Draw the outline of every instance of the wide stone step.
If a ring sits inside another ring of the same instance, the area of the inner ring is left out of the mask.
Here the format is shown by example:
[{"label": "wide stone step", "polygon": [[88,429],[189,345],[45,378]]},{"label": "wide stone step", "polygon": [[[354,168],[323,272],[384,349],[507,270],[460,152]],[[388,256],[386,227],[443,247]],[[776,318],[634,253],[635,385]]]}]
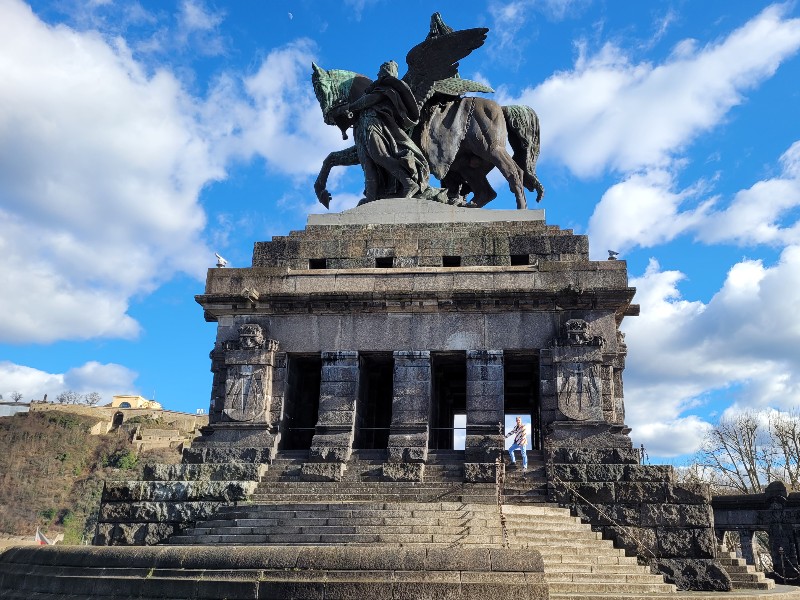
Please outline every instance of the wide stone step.
[{"label": "wide stone step", "polygon": [[724,562],[720,561],[726,571],[730,573],[753,574],[757,573],[755,566],[747,564],[725,564]]},{"label": "wide stone step", "polygon": [[202,521],[203,527],[287,527],[346,526],[352,526],[357,522],[358,526],[442,526],[457,527],[467,525],[471,527],[492,527],[499,526],[499,518],[492,519],[476,518],[462,518],[458,517],[450,518],[441,517],[437,518],[370,517],[359,517],[355,522],[353,518],[328,518],[324,517],[308,518],[276,517],[274,518],[255,518],[219,519]]},{"label": "wide stone step", "polygon": [[[319,525],[307,526],[265,526],[259,527],[237,526],[224,526],[196,527],[187,531],[185,535],[267,535],[278,532],[284,535],[298,535],[313,534],[317,535],[342,534],[416,534],[488,536],[501,535],[500,524],[484,527],[477,527],[469,524],[463,525],[422,525],[412,526],[406,525],[390,526],[386,525],[370,526],[352,524],[340,526]],[[587,547],[596,547],[594,543],[598,538],[585,535],[559,536],[555,534],[547,536],[519,535],[510,532],[509,538],[513,540],[535,542],[539,544],[564,544]]]},{"label": "wide stone step", "polygon": [[597,564],[575,563],[558,563],[546,561],[544,571],[547,574],[565,574],[569,573],[592,574],[642,574],[651,575],[649,567],[636,564]]},{"label": "wide stone step", "polygon": [[590,554],[583,552],[582,554],[572,553],[549,552],[541,554],[545,565],[545,569],[557,570],[562,564],[571,565],[570,568],[576,568],[580,566],[609,565],[614,565],[637,566],[638,562],[636,557],[627,556],[623,554],[599,553]]},{"label": "wide stone step", "polygon": [[[362,548],[320,548],[291,546],[258,548],[219,547],[198,549],[167,547],[127,548],[27,549],[17,552],[11,560],[0,562],[0,596],[5,600],[102,600],[114,598],[137,598],[143,600],[185,600],[189,598],[240,600],[286,600],[290,598],[371,598],[378,597],[427,598],[442,597],[479,598],[490,592],[498,597],[532,600],[547,596],[547,588],[536,552],[523,555],[517,550],[490,548],[423,548],[395,550]],[[519,581],[525,581],[524,594],[520,594]]]},{"label": "wide stone step", "polygon": [[[240,504],[236,506],[225,506],[217,513],[216,518],[229,519],[235,515],[241,519],[243,515],[247,518],[350,518],[373,517],[422,518],[458,518],[473,517],[494,518],[499,515],[496,505],[470,504],[451,502],[444,503],[396,502],[386,503],[364,502],[332,503],[327,502],[309,503],[304,502],[283,504],[279,503]],[[441,504],[450,505],[443,508]]]},{"label": "wide stone step", "polygon": [[[343,502],[365,502],[374,501],[378,497],[383,500],[390,501],[417,500],[423,500],[427,498],[438,499],[441,495],[433,495],[427,496],[423,494],[353,494],[327,495],[323,498],[314,494],[300,494],[281,493],[277,494],[255,494],[251,496],[252,500],[257,502],[272,501],[301,501],[326,500],[337,499]],[[491,504],[495,501],[493,496],[463,495],[448,495],[447,498],[452,498],[459,501]]]},{"label": "wide stone step", "polygon": [[[388,533],[401,533],[405,532],[418,533],[425,531],[436,533],[460,532],[467,531],[476,534],[499,531],[501,526],[499,520],[460,520],[449,522],[433,522],[423,519],[411,521],[396,518],[387,524],[383,518],[365,520],[337,519],[332,522],[326,519],[276,519],[272,520],[258,519],[239,519],[228,521],[204,521],[189,530],[198,534],[207,534],[268,533],[273,530],[283,533],[307,533],[312,531],[329,532],[369,532],[382,530]],[[543,543],[568,543],[593,542],[602,540],[601,533],[583,530],[566,531],[550,530],[520,530],[512,529],[508,531],[509,537]]]},{"label": "wide stone step", "polygon": [[[345,490],[369,491],[398,490],[446,491],[457,489],[465,489],[461,485],[421,482],[376,482],[371,484],[354,482],[322,482],[312,483],[300,481],[283,481],[267,482],[261,481],[258,486],[258,491],[277,490],[307,490],[311,486],[322,492],[333,492]],[[490,485],[485,487],[471,488],[481,490],[489,489]],[[494,486],[490,486],[493,491]]]},{"label": "wide stone step", "polygon": [[546,571],[546,578],[549,583],[557,582],[562,583],[566,582],[593,583],[643,583],[663,585],[664,581],[661,575],[637,572],[638,573],[609,573],[591,572],[587,573],[575,572],[556,573]]},{"label": "wide stone step", "polygon": [[494,545],[502,544],[502,537],[500,533],[493,535],[473,535],[466,533],[459,535],[450,534],[414,533],[391,534],[381,533],[341,533],[337,534],[313,533],[292,534],[275,533],[266,535],[247,534],[227,535],[203,535],[173,536],[168,542],[173,545],[205,544],[240,545],[262,545],[266,544],[279,545],[295,544],[304,545],[323,544],[332,545],[375,544],[397,545],[416,544],[449,544]]},{"label": "wide stone step", "polygon": [[768,590],[774,589],[776,583],[771,579],[766,578],[759,580],[737,580],[732,577],[733,589]]},{"label": "wide stone step", "polygon": [[674,585],[663,583],[663,578],[661,583],[637,583],[633,582],[611,583],[569,582],[549,582],[548,586],[551,593],[563,593],[578,594],[582,599],[584,595],[591,594],[624,594],[647,595],[651,596],[654,594],[674,594],[676,590]]}]

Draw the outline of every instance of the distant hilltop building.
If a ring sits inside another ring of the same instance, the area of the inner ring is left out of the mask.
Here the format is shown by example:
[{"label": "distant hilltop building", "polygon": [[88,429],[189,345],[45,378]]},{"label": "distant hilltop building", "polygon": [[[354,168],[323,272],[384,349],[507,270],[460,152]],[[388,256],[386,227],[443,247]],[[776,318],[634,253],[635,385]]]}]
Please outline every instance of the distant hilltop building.
[{"label": "distant hilltop building", "polygon": [[[77,414],[98,419],[98,423],[92,429],[91,433],[97,435],[105,434],[128,423],[133,427],[130,431],[134,442],[138,442],[137,447],[140,451],[158,447],[177,446],[191,441],[201,428],[208,425],[209,415],[178,412],[164,409],[161,404],[153,400],[149,400],[139,395],[114,395],[111,403],[100,406],[90,406],[83,404],[61,404],[42,401],[35,401],[30,404],[30,412],[55,411]],[[147,420],[159,421],[159,425],[155,430]]]},{"label": "distant hilltop building", "polygon": [[161,404],[153,400],[149,400],[139,395],[114,395],[111,404],[106,406],[113,408],[126,409],[140,409],[163,410]]},{"label": "distant hilltop building", "polygon": [[21,402],[10,402],[0,401],[0,417],[12,416],[13,415],[20,412],[28,412],[30,404]]}]

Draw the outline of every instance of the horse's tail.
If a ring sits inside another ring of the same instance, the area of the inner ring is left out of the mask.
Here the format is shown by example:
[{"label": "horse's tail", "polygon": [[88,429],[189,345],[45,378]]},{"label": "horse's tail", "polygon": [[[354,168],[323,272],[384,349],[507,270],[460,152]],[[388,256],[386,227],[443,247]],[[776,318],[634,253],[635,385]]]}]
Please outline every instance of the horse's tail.
[{"label": "horse's tail", "polygon": [[536,174],[536,164],[540,150],[540,132],[538,116],[532,108],[522,105],[511,105],[502,107],[507,126],[509,142],[514,152],[513,159],[523,171],[523,184],[528,190],[537,192],[537,203],[544,197],[544,189]]}]

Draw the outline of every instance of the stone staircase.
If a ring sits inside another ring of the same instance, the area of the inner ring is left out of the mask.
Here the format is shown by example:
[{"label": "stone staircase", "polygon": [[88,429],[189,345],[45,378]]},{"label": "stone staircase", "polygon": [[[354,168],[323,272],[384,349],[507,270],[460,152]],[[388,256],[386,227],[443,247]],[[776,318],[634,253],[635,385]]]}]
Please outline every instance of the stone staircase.
[{"label": "stone staircase", "polygon": [[[346,502],[376,501],[397,502],[411,501],[422,502],[444,501],[495,504],[497,499],[495,483],[464,483],[463,451],[441,450],[429,452],[422,482],[386,481],[382,476],[382,469],[386,459],[384,450],[355,450],[340,481],[326,482],[309,482],[301,476],[301,467],[308,459],[308,451],[282,451],[274,459],[250,498],[254,503],[292,502],[296,503],[337,501]],[[505,501],[511,503],[541,503],[547,501],[547,489],[544,462],[540,452],[529,452],[529,469],[523,473],[521,466],[506,470]]]},{"label": "stone staircase", "polygon": [[771,590],[775,588],[775,581],[766,577],[763,572],[756,570],[756,567],[747,563],[745,559],[737,557],[735,552],[729,552],[725,547],[721,545],[718,553],[719,561],[732,580],[734,590],[750,589],[753,590]]},{"label": "stone staircase", "polygon": [[[459,548],[502,547],[502,531],[497,506],[483,503],[438,502],[322,502],[318,503],[294,503],[256,504],[222,507],[212,519],[202,521],[169,541],[173,545],[333,546],[342,547],[356,546],[418,548]],[[510,547],[524,553],[527,547],[541,552],[551,599],[643,598],[674,594],[676,587],[664,583],[663,577],[650,574],[648,568],[637,565],[636,557],[629,557],[564,509],[541,505],[504,505]]]}]

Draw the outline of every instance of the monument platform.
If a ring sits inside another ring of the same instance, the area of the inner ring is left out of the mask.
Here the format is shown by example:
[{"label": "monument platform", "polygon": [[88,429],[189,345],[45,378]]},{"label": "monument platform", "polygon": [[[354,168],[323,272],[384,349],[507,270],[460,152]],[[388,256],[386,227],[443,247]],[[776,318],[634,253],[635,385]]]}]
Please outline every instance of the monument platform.
[{"label": "monument platform", "polygon": [[[379,200],[339,214],[310,216],[306,229],[254,244],[252,267],[210,269],[204,293],[196,297],[208,321],[217,323],[208,427],[183,456],[183,465],[148,465],[143,481],[109,482],[104,489],[95,545],[112,547],[10,550],[0,557],[0,589],[7,598],[439,598],[800,598],[800,592],[778,587],[718,550],[708,488],[678,483],[670,466],[643,465],[624,424],[623,374],[627,350],[619,323],[638,314],[624,260],[591,261],[587,237],[545,223],[543,211],[500,211],[459,208],[424,200]],[[503,424],[513,414],[530,425],[529,471],[507,468]]]}]

